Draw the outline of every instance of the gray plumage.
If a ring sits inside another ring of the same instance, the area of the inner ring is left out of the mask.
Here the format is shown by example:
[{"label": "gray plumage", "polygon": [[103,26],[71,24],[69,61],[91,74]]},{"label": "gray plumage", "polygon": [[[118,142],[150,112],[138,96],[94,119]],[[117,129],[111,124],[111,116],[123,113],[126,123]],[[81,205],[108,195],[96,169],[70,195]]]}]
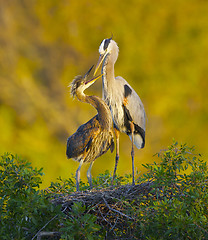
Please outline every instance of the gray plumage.
[{"label": "gray plumage", "polygon": [[99,48],[100,57],[98,61],[97,66],[95,70],[95,74],[102,63],[102,70],[103,94],[103,98],[110,108],[113,119],[116,135],[117,141],[116,139],[117,146],[116,161],[113,178],[114,179],[116,172],[119,156],[119,135],[118,131],[126,133],[130,137],[132,141],[132,173],[133,179],[132,181],[134,185],[134,151],[133,142],[138,149],[145,147],[145,112],[143,104],[140,98],[133,88],[131,87],[125,79],[119,76],[115,78],[114,71],[114,65],[118,57],[119,49],[115,41],[111,39],[104,39],[101,44]]}]

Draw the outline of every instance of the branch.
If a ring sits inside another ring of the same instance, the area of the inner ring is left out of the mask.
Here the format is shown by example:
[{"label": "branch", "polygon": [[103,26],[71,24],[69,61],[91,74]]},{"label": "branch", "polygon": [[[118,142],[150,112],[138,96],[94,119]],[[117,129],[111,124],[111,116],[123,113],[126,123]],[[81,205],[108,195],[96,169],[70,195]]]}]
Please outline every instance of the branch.
[{"label": "branch", "polygon": [[[56,215],[45,224],[35,235],[31,240],[33,240],[38,236],[39,236],[42,230],[52,221],[58,216],[58,214]],[[62,211],[63,213],[67,208],[67,207]]]},{"label": "branch", "polygon": [[60,233],[58,232],[40,232],[37,237],[37,240],[41,240],[41,237],[44,236],[60,236]]},{"label": "branch", "polygon": [[103,196],[103,199],[105,203],[109,210],[113,211],[129,219],[134,220],[134,218],[132,218],[125,214],[121,212],[110,207],[107,202],[105,198]]}]

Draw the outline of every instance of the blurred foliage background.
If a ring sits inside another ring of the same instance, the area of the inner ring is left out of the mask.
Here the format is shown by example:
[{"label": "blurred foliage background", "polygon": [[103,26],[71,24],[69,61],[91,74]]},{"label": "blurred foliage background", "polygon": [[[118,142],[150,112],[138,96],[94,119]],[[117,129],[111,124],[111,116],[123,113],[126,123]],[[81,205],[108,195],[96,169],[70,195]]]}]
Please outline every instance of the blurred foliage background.
[{"label": "blurred foliage background", "polygon": [[[98,50],[101,41],[112,36],[118,44],[120,49],[119,57],[115,67],[116,76],[121,75],[130,83],[140,96],[145,106],[147,118],[146,133],[146,147],[142,150],[136,150],[136,166],[138,171],[144,170],[141,164],[155,161],[152,155],[172,142],[172,138],[196,146],[198,152],[208,157],[207,135],[208,131],[208,102],[207,98],[208,80],[208,0],[162,0],[154,1],[146,0],[112,1],[72,0],[0,0],[0,127],[1,131],[0,144],[0,153],[7,152],[17,153],[31,161],[34,167],[43,167],[45,174],[43,188],[60,176],[66,178],[76,171],[78,163],[66,159],[65,148],[67,137],[76,131],[77,127],[87,121],[97,113],[92,107],[74,100],[70,97],[68,85],[76,75],[84,74],[92,64],[96,64],[99,55]],[[131,159],[130,155],[131,143],[128,137],[122,133],[121,140],[121,153],[118,174],[131,173]],[[92,171],[94,176],[107,170],[113,171],[115,154],[108,153],[95,161]],[[101,96],[102,81],[97,81],[86,93]],[[88,166],[82,168],[81,178],[85,180],[85,172]]]}]

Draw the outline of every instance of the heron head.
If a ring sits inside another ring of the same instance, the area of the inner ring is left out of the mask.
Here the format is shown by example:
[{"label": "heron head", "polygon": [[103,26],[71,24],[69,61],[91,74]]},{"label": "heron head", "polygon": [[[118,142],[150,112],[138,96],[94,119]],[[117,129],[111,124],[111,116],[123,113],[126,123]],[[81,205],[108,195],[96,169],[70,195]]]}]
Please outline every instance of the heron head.
[{"label": "heron head", "polygon": [[99,53],[103,55],[104,54],[107,52],[110,52],[111,48],[111,45],[113,44],[110,44],[112,40],[112,37],[108,39],[104,39],[101,43],[99,49]]},{"label": "heron head", "polygon": [[119,49],[115,41],[111,39],[113,38],[111,37],[112,38],[104,39],[101,43],[99,49],[100,56],[95,69],[94,74],[94,76],[97,72],[103,61],[107,55],[112,55],[114,59],[112,60],[115,62],[117,60]]},{"label": "heron head", "polygon": [[71,94],[74,98],[75,96],[77,92],[77,91],[82,92],[84,92],[84,90],[91,86],[98,78],[102,76],[103,75],[100,75],[89,80],[88,81],[88,77],[93,67],[93,65],[84,76],[79,75],[75,77],[71,84]]}]

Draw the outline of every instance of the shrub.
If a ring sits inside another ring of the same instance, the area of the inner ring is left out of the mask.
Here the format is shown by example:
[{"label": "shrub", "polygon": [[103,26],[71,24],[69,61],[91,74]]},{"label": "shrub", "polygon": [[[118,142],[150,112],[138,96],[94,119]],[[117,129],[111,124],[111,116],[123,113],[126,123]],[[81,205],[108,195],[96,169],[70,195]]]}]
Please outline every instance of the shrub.
[{"label": "shrub", "polygon": [[3,155],[0,161],[0,231],[0,235],[2,240],[15,239],[29,239],[46,223],[52,218],[57,210],[49,202],[45,197],[43,193],[39,188],[41,183],[42,169],[38,170],[32,168],[30,163],[18,157],[7,153],[8,154]]},{"label": "shrub", "polygon": [[194,154],[194,149],[174,142],[168,149],[156,154],[161,159],[161,163],[145,164],[147,172],[139,177],[136,187],[129,185],[129,175],[124,177],[117,177],[115,181],[116,187],[111,188],[112,175],[107,171],[92,181],[97,190],[89,191],[89,185],[81,182],[80,187],[83,192],[76,193],[74,177],[64,180],[60,178],[45,190],[40,190],[42,171],[32,168],[30,163],[18,157],[8,153],[2,156],[0,163],[0,239],[4,240],[9,239],[21,240],[26,239],[34,239],[42,233],[50,235],[54,239],[105,239],[149,239],[208,239],[208,168],[207,164],[200,155]]},{"label": "shrub", "polygon": [[193,154],[194,149],[184,145],[178,146],[177,141],[166,150],[157,155],[162,159],[161,163],[147,164],[145,166],[148,171],[140,179],[141,182],[146,181],[150,181],[153,183],[151,192],[149,192],[148,196],[142,196],[140,199],[140,205],[138,209],[139,225],[139,231],[144,239],[208,239],[208,170],[207,163],[202,160],[200,155]]}]

